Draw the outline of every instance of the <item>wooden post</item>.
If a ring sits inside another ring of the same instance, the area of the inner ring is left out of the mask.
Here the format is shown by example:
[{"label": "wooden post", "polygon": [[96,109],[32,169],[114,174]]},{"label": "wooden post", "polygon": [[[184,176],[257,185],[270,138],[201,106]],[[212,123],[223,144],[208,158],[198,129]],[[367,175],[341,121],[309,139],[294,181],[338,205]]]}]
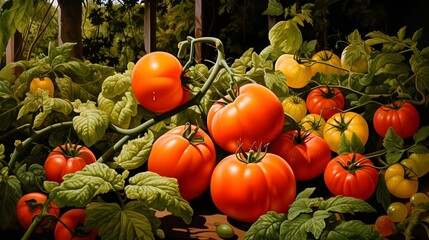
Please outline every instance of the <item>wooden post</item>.
[{"label": "wooden post", "polygon": [[149,53],[150,52],[156,51],[156,26],[157,28],[156,21],[156,12],[157,0],[146,0],[145,2],[144,17],[144,35],[145,51]]},{"label": "wooden post", "polygon": [[[203,18],[203,0],[195,0],[195,37],[198,38],[203,37],[204,35],[203,29],[204,25]],[[199,44],[196,46],[195,57],[197,62],[201,62],[200,61],[203,57],[202,46],[203,45]]]}]

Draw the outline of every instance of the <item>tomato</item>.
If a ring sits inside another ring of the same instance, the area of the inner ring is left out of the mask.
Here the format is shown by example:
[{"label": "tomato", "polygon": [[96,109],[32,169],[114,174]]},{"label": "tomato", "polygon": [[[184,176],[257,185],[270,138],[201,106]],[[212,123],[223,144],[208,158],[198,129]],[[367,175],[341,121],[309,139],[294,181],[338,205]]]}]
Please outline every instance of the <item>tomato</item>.
[{"label": "tomato", "polygon": [[62,214],[55,228],[55,232],[54,233],[55,239],[60,240],[64,239],[83,240],[92,240],[96,239],[99,230],[95,229],[88,230],[83,228],[85,217],[85,209],[71,209]]},{"label": "tomato", "polygon": [[228,239],[234,237],[235,235],[234,229],[229,225],[227,224],[221,224],[215,223],[216,228],[216,232],[219,237],[223,239]]},{"label": "tomato", "polygon": [[330,75],[335,74],[340,75],[346,73],[345,71],[341,69],[341,61],[340,57],[331,51],[327,50],[323,50],[318,52],[312,56],[311,60],[315,61],[315,63],[313,63],[311,67],[313,75],[314,75],[318,72],[326,75]]},{"label": "tomato", "polygon": [[375,168],[373,163],[363,155],[358,153],[350,153],[348,154],[342,154],[337,156],[330,161],[326,167],[324,174],[324,180],[327,187],[332,194],[336,195],[340,195],[358,198],[366,201],[374,192],[377,186],[378,180],[378,170]]},{"label": "tomato", "polygon": [[399,163],[396,163],[389,166],[386,170],[384,174],[385,182],[386,182],[386,186],[389,192],[396,197],[405,199],[409,198],[418,191],[418,179],[416,174],[407,167]]},{"label": "tomato", "polygon": [[[41,205],[47,201],[47,196],[41,193],[37,192],[32,192],[24,195],[20,198],[17,204],[16,209],[17,217],[19,222],[23,228],[28,229],[32,222],[35,216],[42,213],[43,206]],[[54,229],[56,223],[53,219],[45,218],[39,226],[35,231],[37,233],[42,233],[43,229],[48,228],[52,230]],[[47,213],[52,214],[58,217],[61,209],[52,202],[48,203]]]},{"label": "tomato", "polygon": [[323,87],[318,87],[318,88],[311,90],[306,99],[306,105],[309,113],[317,114],[321,115],[324,120],[328,119],[333,115],[343,109],[345,104],[344,96],[339,88]]},{"label": "tomato", "polygon": [[376,131],[381,137],[385,137],[386,133],[391,126],[397,135],[398,134],[402,138],[407,138],[413,136],[417,131],[419,127],[420,123],[420,118],[419,114],[417,110],[411,103],[407,102],[403,102],[397,101],[397,102],[381,106],[375,111],[373,119],[373,124]]},{"label": "tomato", "polygon": [[332,151],[337,152],[339,147],[339,144],[341,140],[341,134],[345,134],[346,138],[350,141],[352,139],[353,133],[359,138],[363,145],[365,145],[368,139],[369,135],[369,130],[368,125],[366,121],[360,114],[353,112],[349,112],[341,113],[341,112],[334,115],[327,120],[323,130],[323,136],[325,140],[326,140]]},{"label": "tomato", "polygon": [[178,179],[180,193],[184,199],[189,200],[193,199],[199,196],[208,188],[213,170],[216,162],[216,152],[214,144],[209,135],[207,135],[201,128],[189,124],[181,126],[175,127],[157,139],[154,143],[148,159],[148,170],[159,174],[163,176],[172,177]]},{"label": "tomato", "polygon": [[331,159],[331,150],[325,140],[315,135],[301,131],[292,130],[292,131],[285,132],[280,135],[273,141],[269,144],[269,152],[276,154],[285,159],[293,170],[296,180],[309,180],[321,175],[324,171],[326,166]]},{"label": "tomato", "polygon": [[132,72],[131,80],[133,93],[140,104],[145,108],[153,112],[158,113],[166,112],[171,110],[183,103],[184,88],[181,79],[183,68],[178,59],[173,55],[166,52],[158,51],[154,52],[148,53],[138,60]]},{"label": "tomato", "polygon": [[425,175],[429,172],[429,153],[420,154],[416,153],[412,153],[409,157],[402,160],[401,159],[401,164],[402,164],[409,167],[414,171],[415,171],[417,176],[421,177]]},{"label": "tomato", "polygon": [[307,109],[305,101],[301,98],[297,96],[293,95],[288,97],[287,97],[283,100],[282,105],[285,113],[289,114],[291,116],[296,120],[294,121],[300,121],[307,113]]},{"label": "tomato", "polygon": [[325,120],[318,114],[307,114],[307,115],[303,117],[300,121],[301,128],[305,131],[308,132],[312,133],[318,136],[323,138],[323,129],[325,124]]},{"label": "tomato", "polygon": [[45,77],[41,78],[37,77],[35,79],[34,77],[30,83],[30,92],[35,93],[39,88],[45,90],[46,90],[49,92],[49,96],[52,97],[54,96],[54,85],[52,81],[49,77]]},{"label": "tomato", "polygon": [[73,144],[66,144],[64,145],[55,147],[48,156],[44,164],[44,169],[46,173],[46,180],[50,181],[54,181],[59,183],[63,182],[63,177],[65,174],[72,173],[82,170],[86,165],[96,162],[96,158],[92,151],[86,147],[81,145]]},{"label": "tomato", "polygon": [[364,45],[356,44],[350,44],[343,49],[341,56],[341,66],[344,68],[357,73],[367,73],[368,71],[368,61],[369,55],[372,51],[369,45],[363,44]]},{"label": "tomato", "polygon": [[375,222],[374,226],[375,230],[379,232],[381,235],[385,237],[389,236],[393,234],[393,230],[395,226],[395,224],[394,222],[389,216],[385,215],[380,215],[382,216],[378,216]]},{"label": "tomato", "polygon": [[213,172],[210,185],[210,191],[212,199],[216,207],[227,216],[239,221],[246,222],[253,222],[268,211],[274,211],[278,213],[287,213],[290,204],[294,201],[296,194],[296,181],[292,170],[286,161],[279,156],[274,154],[261,152],[258,154],[252,151],[246,154],[242,153],[232,154],[221,160],[216,166]]},{"label": "tomato", "polygon": [[313,76],[310,64],[304,63],[302,64],[295,60],[293,54],[282,54],[277,60],[275,64],[274,69],[280,71],[285,75],[286,79],[286,83],[289,87],[298,89],[306,86],[309,82]]},{"label": "tomato", "polygon": [[238,95],[231,103],[226,103],[219,101],[215,102],[209,109],[207,119],[207,124],[209,132],[213,140],[223,149],[231,153],[236,152],[241,143],[243,149],[248,150],[253,147],[256,148],[260,145],[264,145],[270,142],[281,133],[284,123],[284,112],[281,101],[278,98],[271,90],[261,85],[251,83],[240,87]]}]

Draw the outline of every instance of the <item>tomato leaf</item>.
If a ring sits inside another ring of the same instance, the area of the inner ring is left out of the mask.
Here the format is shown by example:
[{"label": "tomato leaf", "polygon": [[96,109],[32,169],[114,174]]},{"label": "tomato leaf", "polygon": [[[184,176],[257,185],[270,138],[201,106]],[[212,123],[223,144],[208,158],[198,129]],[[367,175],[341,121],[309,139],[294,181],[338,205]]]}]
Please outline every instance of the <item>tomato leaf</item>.
[{"label": "tomato leaf", "polygon": [[300,215],[305,214],[311,213],[314,211],[313,207],[318,207],[323,198],[303,198],[299,197],[301,198],[295,200],[290,206],[288,212],[288,218],[289,220],[293,220],[300,216]]},{"label": "tomato leaf", "polygon": [[268,6],[266,10],[261,14],[264,15],[275,16],[279,16],[283,14],[284,14],[284,9],[281,3],[277,0],[269,0],[268,2]]},{"label": "tomato leaf", "polygon": [[103,111],[98,109],[93,102],[89,101],[87,103],[83,103],[79,100],[72,103],[75,111],[80,115],[73,117],[73,126],[76,132],[80,139],[82,139],[85,145],[89,147],[96,143],[104,136],[105,132],[109,125],[109,119],[107,114]]},{"label": "tomato leaf", "polygon": [[[113,124],[119,127],[124,128],[129,128],[133,122],[133,118],[137,116],[138,112],[138,103],[131,91],[126,91],[122,96],[112,99],[106,98],[100,94],[98,98],[99,109],[105,112],[109,115],[109,121]],[[141,117],[137,120],[141,121]]]},{"label": "tomato leaf", "polygon": [[387,150],[386,157],[388,163],[394,163],[400,160],[402,156],[404,151],[403,149],[404,141],[400,136],[396,134],[392,127],[390,127],[387,132],[383,140],[383,145],[386,150]]},{"label": "tomato leaf", "polygon": [[429,135],[429,126],[423,126],[414,134],[413,139],[415,143],[416,144],[421,142],[427,139]]},{"label": "tomato leaf", "polygon": [[125,92],[130,90],[131,84],[131,77],[132,69],[128,69],[123,73],[117,73],[113,75],[106,78],[103,82],[102,86],[102,90],[100,94],[107,98],[111,99],[117,96],[120,96],[125,93]]},{"label": "tomato leaf", "polygon": [[265,84],[275,95],[281,99],[287,97],[289,94],[289,89],[286,83],[286,79],[284,74],[283,74],[279,71],[266,71],[264,75]]},{"label": "tomato leaf", "polygon": [[287,20],[285,21],[279,21],[270,29],[268,37],[271,45],[275,48],[281,49],[285,53],[294,53],[299,50],[303,40],[301,31],[297,25],[297,23],[291,20]]},{"label": "tomato leaf", "polygon": [[334,240],[363,239],[367,239],[382,240],[385,238],[381,234],[374,229],[374,227],[364,223],[364,222],[357,220],[352,220],[348,221],[342,221],[332,229],[326,234],[326,240]]},{"label": "tomato leaf", "polygon": [[88,77],[90,73],[90,69],[87,65],[80,61],[72,60],[74,61],[63,62],[65,61],[60,62],[53,67],[54,71],[59,71],[68,75],[72,76],[76,75],[80,78],[84,78]]},{"label": "tomato leaf", "polygon": [[117,168],[115,167],[120,167],[124,169],[129,170],[135,169],[143,165],[147,160],[154,140],[154,136],[152,132],[148,131],[144,136],[129,141],[121,147],[122,149],[118,156],[113,158],[114,162],[110,163],[112,167]]},{"label": "tomato leaf", "polygon": [[122,176],[105,164],[96,162],[85,166],[82,171],[78,171],[74,173],[67,174],[63,176],[64,181],[57,187],[52,190],[49,196],[59,207],[72,206],[79,207],[83,207],[91,201],[96,195],[106,193],[110,191],[119,191],[124,189],[125,182]]},{"label": "tomato leaf", "polygon": [[388,207],[392,201],[391,199],[391,195],[387,188],[386,183],[384,177],[384,175],[380,174],[379,175],[379,180],[377,184],[376,191],[376,196],[377,202],[381,204],[386,211]]},{"label": "tomato leaf", "polygon": [[88,204],[85,211],[86,214],[84,226],[89,229],[96,228],[99,230],[99,236],[103,239],[155,239],[155,235],[157,228],[161,225],[161,221],[155,217],[155,211],[149,209],[136,201],[129,202],[122,208],[116,203],[112,203],[96,202]]},{"label": "tomato leaf", "polygon": [[283,221],[287,219],[285,214],[278,213],[270,211],[265,214],[259,217],[257,221],[251,225],[251,227],[247,230],[243,239],[245,240],[258,239],[279,239],[280,231],[280,227]]},{"label": "tomato leaf", "polygon": [[80,100],[84,102],[90,100],[94,101],[98,98],[97,97],[89,92],[87,88],[88,88],[88,85],[84,86],[76,83],[72,81],[72,80],[69,76],[65,75],[63,77],[59,77],[55,79],[56,84],[59,91],[59,96],[63,99],[68,99],[72,101],[76,100]]},{"label": "tomato leaf", "polygon": [[297,240],[307,239],[308,233],[305,223],[311,219],[313,217],[309,214],[303,214],[301,215],[300,215],[296,218],[292,220],[287,220],[282,223],[280,227],[280,239]]},{"label": "tomato leaf", "polygon": [[424,145],[422,144],[416,144],[412,146],[407,150],[412,153],[416,153],[420,154],[429,153],[429,149]]},{"label": "tomato leaf", "polygon": [[9,167],[4,167],[0,169],[0,205],[2,206],[0,209],[0,229],[4,229],[9,226],[9,222],[16,214],[16,205],[18,201],[22,195],[22,192],[20,182],[15,175],[9,175]]},{"label": "tomato leaf", "polygon": [[299,193],[297,195],[295,199],[296,200],[304,198],[308,198],[314,193],[315,189],[314,187],[310,188],[307,188],[302,191]]},{"label": "tomato leaf", "polygon": [[16,174],[17,177],[21,184],[22,188],[25,192],[29,192],[38,191],[40,190],[40,187],[43,183],[45,179],[45,173],[44,168],[42,165],[38,164],[32,164],[27,168],[27,164],[22,164],[19,168]]},{"label": "tomato leaf", "polygon": [[177,179],[173,178],[163,177],[156,173],[147,171],[138,173],[129,179],[129,184],[125,188],[125,192],[128,198],[132,199],[136,199],[143,203],[144,205],[157,210],[162,210],[166,209],[174,215],[182,218],[187,225],[192,221],[193,209],[189,204],[180,194]]},{"label": "tomato leaf", "polygon": [[376,211],[370,204],[363,200],[351,197],[339,196],[335,196],[321,202],[319,209],[325,210],[329,212],[344,213],[348,213],[352,214],[358,212],[376,212]]},{"label": "tomato leaf", "polygon": [[353,132],[351,139],[349,141],[344,133],[341,134],[341,138],[339,144],[338,153],[341,154],[355,153],[359,153],[363,154],[365,150],[365,148],[362,142],[358,136]]}]

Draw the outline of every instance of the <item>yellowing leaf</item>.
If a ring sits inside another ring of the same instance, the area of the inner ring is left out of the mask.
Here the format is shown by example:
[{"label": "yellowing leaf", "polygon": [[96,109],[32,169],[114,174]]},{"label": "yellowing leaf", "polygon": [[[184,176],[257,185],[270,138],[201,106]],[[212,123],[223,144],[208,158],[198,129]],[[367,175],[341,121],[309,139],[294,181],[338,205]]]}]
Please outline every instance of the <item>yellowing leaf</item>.
[{"label": "yellowing leaf", "polygon": [[153,133],[150,131],[143,136],[132,140],[127,143],[128,144],[123,145],[122,149],[119,155],[113,159],[116,165],[124,169],[129,170],[135,169],[143,165],[147,160],[153,143],[154,137]]}]

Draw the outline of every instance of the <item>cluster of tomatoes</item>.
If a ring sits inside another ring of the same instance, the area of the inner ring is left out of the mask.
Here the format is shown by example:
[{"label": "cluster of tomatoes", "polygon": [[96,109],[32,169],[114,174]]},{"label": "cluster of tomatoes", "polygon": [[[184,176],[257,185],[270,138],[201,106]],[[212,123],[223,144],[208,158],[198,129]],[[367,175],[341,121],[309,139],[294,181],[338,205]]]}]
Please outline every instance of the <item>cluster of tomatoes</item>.
[{"label": "cluster of tomatoes", "polygon": [[[31,192],[22,196],[18,202],[16,207],[17,217],[22,227],[27,229],[32,225],[36,218],[40,218],[40,223],[34,232],[41,234],[45,230],[48,232],[54,230],[55,239],[78,239],[95,240],[98,234],[98,229],[85,229],[83,226],[85,218],[85,209],[77,208],[68,209],[62,212],[60,208],[50,201],[46,195],[40,192]],[[46,180],[61,183],[65,174],[72,173],[82,170],[87,165],[96,162],[96,158],[92,151],[86,147],[81,145],[67,143],[61,146],[54,148],[48,156],[45,162],[44,167],[46,175]]]}]

